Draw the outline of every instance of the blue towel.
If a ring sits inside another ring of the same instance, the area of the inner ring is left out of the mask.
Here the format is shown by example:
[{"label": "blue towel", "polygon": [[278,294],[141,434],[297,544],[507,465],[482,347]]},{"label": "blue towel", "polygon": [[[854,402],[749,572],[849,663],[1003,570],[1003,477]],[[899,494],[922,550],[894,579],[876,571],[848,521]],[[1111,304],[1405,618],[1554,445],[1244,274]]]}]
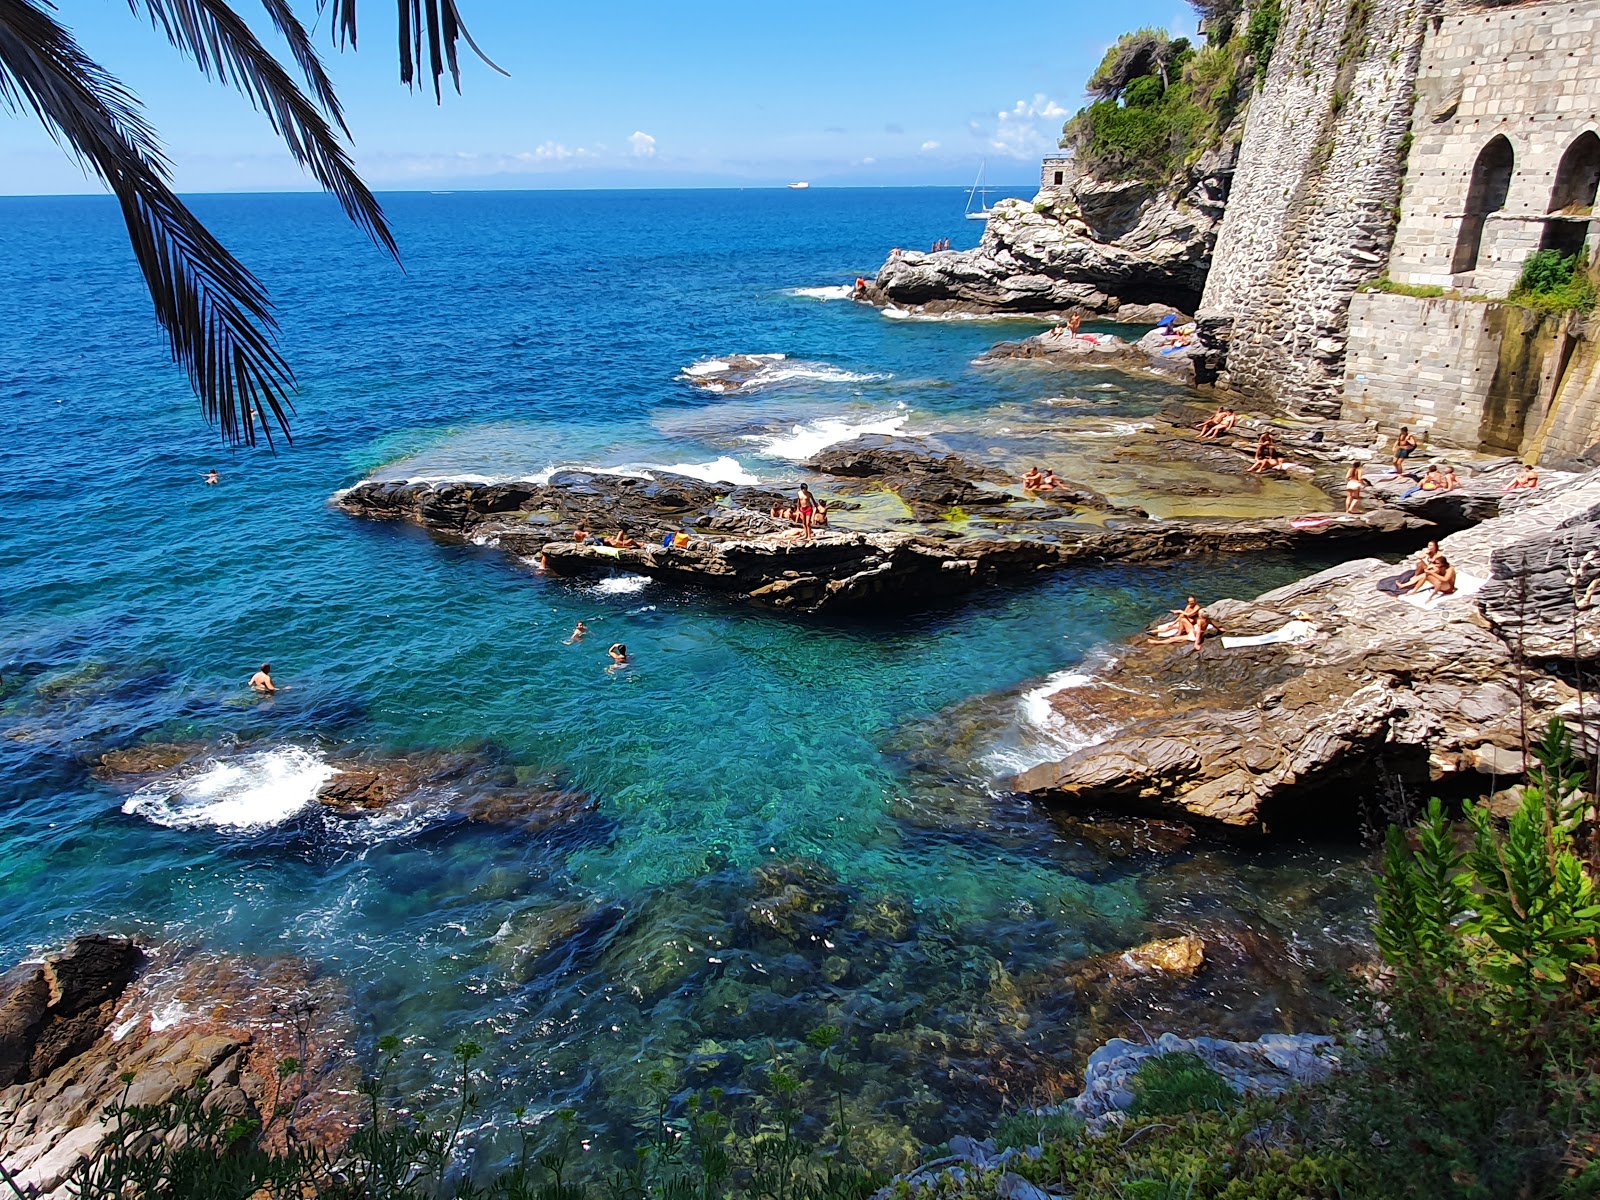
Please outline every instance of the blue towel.
[{"label": "blue towel", "polygon": [[1169,314],[1157,322],[1157,328],[1166,328],[1172,326],[1176,320],[1175,314]]}]

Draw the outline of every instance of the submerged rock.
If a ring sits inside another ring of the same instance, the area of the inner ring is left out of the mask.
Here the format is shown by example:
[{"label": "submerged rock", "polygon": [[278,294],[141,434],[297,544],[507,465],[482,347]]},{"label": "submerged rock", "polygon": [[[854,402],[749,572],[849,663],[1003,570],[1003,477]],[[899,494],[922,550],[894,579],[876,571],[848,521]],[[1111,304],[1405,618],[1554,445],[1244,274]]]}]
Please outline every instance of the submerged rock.
[{"label": "submerged rock", "polygon": [[101,778],[129,774],[145,774],[168,770],[207,750],[205,743],[186,742],[182,743],[147,743],[101,754],[94,775]]}]

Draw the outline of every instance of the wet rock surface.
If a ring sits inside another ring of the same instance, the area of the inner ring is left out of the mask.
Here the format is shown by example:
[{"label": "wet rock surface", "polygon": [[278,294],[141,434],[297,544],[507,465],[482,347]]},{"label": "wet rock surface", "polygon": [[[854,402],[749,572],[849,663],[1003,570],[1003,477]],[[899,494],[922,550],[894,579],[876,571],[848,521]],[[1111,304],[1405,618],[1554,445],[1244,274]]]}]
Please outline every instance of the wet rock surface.
[{"label": "wet rock surface", "polygon": [[[1428,522],[1386,509],[1308,526],[1288,518],[1145,521],[1133,510],[1122,510],[1115,523],[1076,524],[1068,520],[1074,508],[1106,503],[1086,488],[1067,491],[1068,503],[1044,502],[988,490],[994,485],[968,478],[983,471],[954,457],[869,444],[815,461],[849,471],[881,473],[847,475],[864,486],[904,488],[909,503],[929,513],[946,508],[951,495],[995,497],[986,519],[1012,521],[1032,536],[963,536],[953,528],[920,533],[822,532],[812,541],[799,540],[792,525],[763,534],[775,524],[767,513],[737,508],[733,490],[665,475],[653,481],[581,474],[556,475],[549,484],[365,483],[338,497],[337,505],[351,515],[413,521],[442,534],[493,543],[524,560],[539,557],[557,575],[604,575],[622,570],[797,611],[846,610],[902,611],[1080,562],[1155,561],[1193,554],[1288,550],[1338,541],[1409,544]],[[620,549],[571,536],[581,525],[596,533],[619,524],[629,528],[640,547]],[[688,547],[662,546],[665,536],[689,533]],[[614,516],[599,519],[605,496],[615,497]]]},{"label": "wet rock surface", "polygon": [[[1097,743],[1016,776],[1012,786],[1049,803],[1083,803],[1190,815],[1229,825],[1256,827],[1317,816],[1350,822],[1382,773],[1421,787],[1448,777],[1477,776],[1521,746],[1522,717],[1514,687],[1514,647],[1492,626],[1532,550],[1545,550],[1551,527],[1580,529],[1600,512],[1600,475],[1555,484],[1506,515],[1444,539],[1441,548],[1462,575],[1462,593],[1419,608],[1379,589],[1380,584],[1412,570],[1371,559],[1349,562],[1248,602],[1219,601],[1206,609],[1228,636],[1268,635],[1299,621],[1313,626],[1307,639],[1231,647],[1209,640],[1198,654],[1188,643],[1136,641],[1088,685],[1058,693],[1051,701],[1070,720],[1090,714],[1105,732]],[[1535,726],[1575,697],[1571,688],[1552,674],[1529,681],[1527,725]],[[1495,591],[1466,595],[1491,571],[1497,571]]]}]

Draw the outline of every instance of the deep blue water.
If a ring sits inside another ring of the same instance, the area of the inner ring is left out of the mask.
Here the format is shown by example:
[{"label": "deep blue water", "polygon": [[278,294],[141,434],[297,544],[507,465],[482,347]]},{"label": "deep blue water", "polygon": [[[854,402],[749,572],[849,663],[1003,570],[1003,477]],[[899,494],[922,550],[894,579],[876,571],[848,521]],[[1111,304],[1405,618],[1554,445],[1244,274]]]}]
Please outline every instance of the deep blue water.
[{"label": "deep blue water", "polygon": [[[1292,563],[1235,561],[1080,572],[894,623],[812,623],[673,595],[635,580],[596,586],[542,580],[488,548],[438,545],[416,530],[358,523],[328,507],[329,496],[369,474],[523,474],[563,463],[690,467],[729,458],[749,477],[787,483],[800,448],[861,425],[927,433],[1003,460],[1097,447],[1173,393],[1169,384],[974,368],[970,359],[1017,325],[899,321],[792,289],[838,285],[875,269],[889,246],[976,241],[956,190],[396,194],[384,198],[404,248],[404,271],[362,241],[322,196],[198,197],[194,206],[272,289],[301,388],[292,448],[224,452],[167,356],[109,201],[0,198],[0,506],[0,907],[0,962],[95,927],[229,952],[305,956],[341,978],[359,1025],[436,1045],[475,1030],[506,1104],[573,1105],[594,1129],[633,1118],[648,1074],[712,1060],[730,1086],[823,1020],[846,1026],[871,1062],[852,1098],[882,1126],[884,1148],[942,1136],[1001,1105],[999,1090],[965,1082],[925,1048],[953,1038],[1033,1061],[1069,1060],[1070,1016],[1039,1010],[1021,1023],[1000,1012],[994,982],[1137,941],[1202,913],[1270,925],[1308,956],[1358,929],[1361,901],[1350,857],[1328,849],[1198,850],[1173,874],[1160,859],[1108,861],[1026,806],[993,794],[993,779],[1031,750],[1024,692],[1105,641],[1128,635],[1185,590],[1243,595],[1287,580]],[[425,812],[350,824],[305,807],[325,754],[347,749],[470,752],[515,783],[558,782],[595,798],[591,819],[536,836]],[[138,798],[89,774],[100,753],[144,741],[192,741],[215,748],[183,781]],[[760,868],[796,859],[831,879],[832,913],[799,939],[762,926]],[[748,397],[707,396],[678,378],[697,359],[734,352],[787,354],[799,375]],[[241,685],[265,658],[294,690],[257,704]],[[626,639],[638,666],[608,675],[603,646]],[[1081,399],[1063,451],[1055,399]],[[562,644],[580,617],[596,630],[587,644]],[[1278,997],[1264,991],[1254,1022],[1272,1025]],[[1309,880],[1324,890],[1315,911],[1300,911]]]}]

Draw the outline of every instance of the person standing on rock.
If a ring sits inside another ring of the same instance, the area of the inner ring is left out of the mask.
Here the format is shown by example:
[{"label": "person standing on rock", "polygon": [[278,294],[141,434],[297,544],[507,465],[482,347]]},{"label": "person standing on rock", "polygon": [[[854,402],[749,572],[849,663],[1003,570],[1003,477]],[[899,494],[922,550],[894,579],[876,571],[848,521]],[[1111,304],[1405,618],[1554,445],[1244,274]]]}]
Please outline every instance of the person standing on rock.
[{"label": "person standing on rock", "polygon": [[1360,503],[1362,491],[1366,483],[1362,471],[1361,463],[1354,463],[1348,470],[1344,486],[1346,494],[1345,505],[1345,514],[1353,514],[1357,512]]},{"label": "person standing on rock", "polygon": [[270,662],[264,662],[259,669],[249,680],[249,687],[254,691],[265,694],[272,694],[288,689],[277,686],[274,682],[271,675],[272,668]]},{"label": "person standing on rock", "polygon": [[796,515],[801,528],[801,537],[806,540],[814,538],[814,520],[816,509],[816,501],[807,484],[802,483],[799,488],[796,506]]},{"label": "person standing on rock", "polygon": [[1404,463],[1416,450],[1419,446],[1419,439],[1409,431],[1408,427],[1401,427],[1397,436],[1394,463],[1394,472],[1397,477],[1404,474]]},{"label": "person standing on rock", "polygon": [[1066,323],[1070,339],[1076,341],[1078,337],[1083,318],[1081,312],[1074,311],[1069,317]]}]

